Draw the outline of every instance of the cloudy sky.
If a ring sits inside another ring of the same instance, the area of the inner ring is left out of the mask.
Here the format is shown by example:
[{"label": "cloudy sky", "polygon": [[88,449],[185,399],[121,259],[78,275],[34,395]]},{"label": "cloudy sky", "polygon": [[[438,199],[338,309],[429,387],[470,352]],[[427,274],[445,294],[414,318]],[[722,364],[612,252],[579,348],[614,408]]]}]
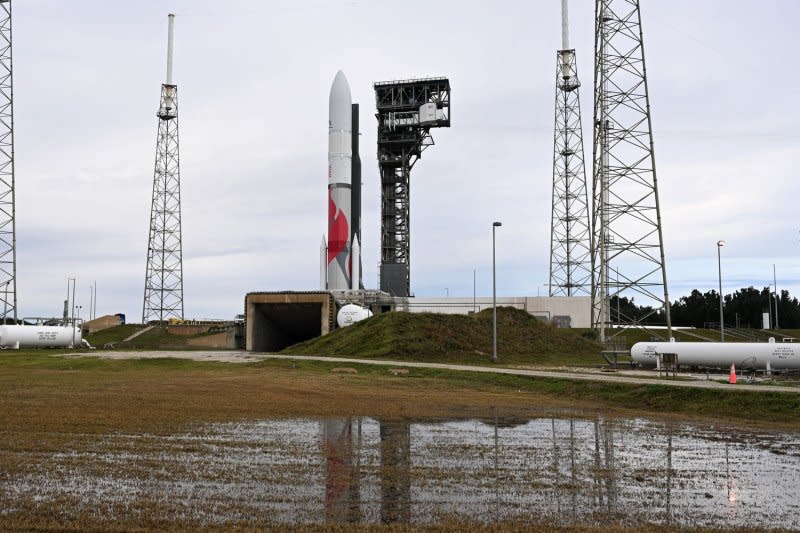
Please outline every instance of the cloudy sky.
[{"label": "cloudy sky", "polygon": [[[98,285],[98,314],[122,312],[139,321],[141,313],[160,84],[165,80],[166,13],[177,13],[175,75],[180,91],[185,304],[187,318],[229,318],[242,311],[245,293],[260,290],[306,290],[318,288],[319,244],[327,224],[327,111],[329,86],[338,68],[348,75],[354,100],[362,104],[363,252],[366,285],[377,287],[379,252],[379,177],[375,156],[374,81],[448,75],[452,86],[452,128],[434,131],[435,143],[412,173],[412,291],[419,296],[471,296],[474,268],[479,296],[491,292],[491,222],[504,221],[497,235],[498,295],[545,295],[548,277],[555,53],[560,44],[560,1],[371,1],[139,0],[135,2],[28,0],[14,3],[14,50],[19,310],[22,316],[60,315],[68,277],[77,276],[78,304],[88,308],[91,282]],[[776,263],[779,287],[800,295],[800,223],[797,219],[800,153],[797,52],[800,48],[800,3],[793,0],[642,0],[642,14],[671,297],[717,286],[716,240],[728,240],[723,252],[724,290],[768,283]],[[584,125],[592,123],[593,0],[570,0],[571,33],[581,76]],[[591,130],[585,128],[587,155],[591,153]]]}]

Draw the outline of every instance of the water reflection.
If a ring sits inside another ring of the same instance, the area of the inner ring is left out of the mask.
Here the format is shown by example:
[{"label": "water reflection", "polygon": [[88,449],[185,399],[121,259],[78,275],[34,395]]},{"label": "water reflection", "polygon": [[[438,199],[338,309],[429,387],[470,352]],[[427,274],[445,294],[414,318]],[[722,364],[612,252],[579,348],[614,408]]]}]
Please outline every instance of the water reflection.
[{"label": "water reflection", "polygon": [[361,421],[355,420],[358,429],[357,434],[357,440],[354,444],[353,426],[354,418],[339,418],[326,420],[322,424],[326,475],[325,496],[325,506],[326,522],[360,522],[361,518],[359,505],[360,455]]},{"label": "water reflection", "polygon": [[24,475],[0,478],[0,516],[13,512],[20,501],[35,502],[46,510],[67,509],[63,501],[90,501],[125,518],[143,507],[158,509],[166,520],[179,521],[186,517],[211,526],[235,524],[263,530],[266,523],[397,523],[428,524],[447,519],[487,522],[506,520],[546,523],[556,526],[653,523],[720,528],[770,527],[800,530],[800,432],[756,431],[740,427],[715,427],[640,419],[583,417],[568,412],[532,418],[514,417],[499,409],[487,409],[485,417],[383,419],[342,417],[320,420],[275,420],[214,424],[171,435],[123,434],[91,435],[91,442],[74,451],[28,454],[0,450],[0,461],[27,461]]},{"label": "water reflection", "polygon": [[[754,434],[707,430],[686,425],[657,423],[645,420],[557,418],[522,419],[503,416],[494,408],[490,416],[480,419],[397,420],[341,419],[322,421],[326,472],[325,517],[328,522],[380,521],[386,523],[418,523],[446,517],[493,521],[553,515],[561,525],[584,523],[632,523],[701,524],[721,527],[759,525],[762,519],[773,526],[800,527],[798,501],[788,496],[797,493],[800,483],[794,472],[800,471],[800,450],[797,434]],[[746,486],[748,514],[737,513],[744,495],[736,483]],[[770,454],[773,445],[794,453]],[[759,466],[748,471],[743,466]]]}]

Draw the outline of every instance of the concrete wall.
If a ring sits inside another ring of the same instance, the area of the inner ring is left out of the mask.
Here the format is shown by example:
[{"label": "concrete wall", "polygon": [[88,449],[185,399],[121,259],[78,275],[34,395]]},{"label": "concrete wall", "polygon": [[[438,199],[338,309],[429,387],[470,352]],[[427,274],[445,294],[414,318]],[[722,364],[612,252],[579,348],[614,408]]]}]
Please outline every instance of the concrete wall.
[{"label": "concrete wall", "polygon": [[84,333],[92,333],[120,325],[121,323],[120,318],[115,315],[105,315],[89,321],[84,322],[83,327]]},{"label": "concrete wall", "polygon": [[[591,328],[591,306],[590,297],[497,297],[497,306],[509,306],[524,310],[537,317],[549,321],[558,316],[570,316],[571,327],[580,328]],[[398,310],[406,310],[410,312],[430,312],[460,314],[466,314],[492,308],[492,297],[480,297],[475,299],[473,304],[473,298],[455,298],[441,297],[429,298],[413,297],[398,305]]]},{"label": "concrete wall", "polygon": [[230,329],[230,330],[192,339],[187,339],[187,346],[210,349],[221,349],[232,350],[237,348],[236,338],[234,329]]}]

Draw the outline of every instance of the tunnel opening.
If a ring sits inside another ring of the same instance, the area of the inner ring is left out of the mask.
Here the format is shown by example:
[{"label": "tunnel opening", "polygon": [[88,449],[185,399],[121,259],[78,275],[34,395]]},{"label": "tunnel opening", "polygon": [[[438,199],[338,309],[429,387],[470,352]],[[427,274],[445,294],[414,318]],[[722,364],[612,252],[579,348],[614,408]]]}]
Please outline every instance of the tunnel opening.
[{"label": "tunnel opening", "polygon": [[331,330],[334,304],[332,296],[326,292],[317,293],[251,293],[246,296],[246,316],[247,332],[246,347],[248,351],[267,352],[275,352],[302,341],[325,335]]}]

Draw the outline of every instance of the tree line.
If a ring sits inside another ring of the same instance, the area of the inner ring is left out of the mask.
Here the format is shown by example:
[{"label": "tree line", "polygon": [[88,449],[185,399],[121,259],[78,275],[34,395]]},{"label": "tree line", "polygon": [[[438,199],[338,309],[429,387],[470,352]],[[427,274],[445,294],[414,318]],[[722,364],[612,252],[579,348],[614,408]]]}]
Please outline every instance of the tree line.
[{"label": "tree line", "polygon": [[[763,313],[770,313],[770,325],[775,326],[775,298],[769,286],[759,290],[751,286],[737,290],[731,294],[723,295],[723,314],[725,327],[762,328]],[[688,296],[684,296],[670,304],[670,309],[672,325],[701,328],[706,327],[718,328],[720,320],[719,309],[719,292],[712,290],[703,293],[695,289]],[[633,299],[612,297],[609,303],[612,322],[640,320],[645,324],[662,325],[666,323],[664,312],[655,310],[650,306],[637,306]],[[782,290],[777,304],[778,326],[782,329],[800,329],[800,301],[795,297],[791,297],[788,291]]]}]

